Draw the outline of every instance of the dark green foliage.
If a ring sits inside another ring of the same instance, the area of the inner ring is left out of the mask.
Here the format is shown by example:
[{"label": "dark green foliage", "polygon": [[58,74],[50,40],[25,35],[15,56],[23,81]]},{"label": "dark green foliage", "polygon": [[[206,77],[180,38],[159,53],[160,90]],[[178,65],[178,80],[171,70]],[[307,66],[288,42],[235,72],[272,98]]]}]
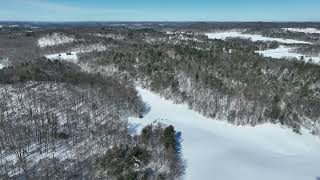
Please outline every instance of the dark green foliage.
[{"label": "dark green foliage", "polygon": [[161,141],[164,145],[166,149],[173,148],[175,151],[176,147],[176,134],[173,126],[171,125],[167,127],[166,127],[163,132],[162,134]]},{"label": "dark green foliage", "polygon": [[141,136],[143,143],[147,144],[149,141],[151,137],[152,133],[152,125],[148,125],[146,126],[142,129]]}]

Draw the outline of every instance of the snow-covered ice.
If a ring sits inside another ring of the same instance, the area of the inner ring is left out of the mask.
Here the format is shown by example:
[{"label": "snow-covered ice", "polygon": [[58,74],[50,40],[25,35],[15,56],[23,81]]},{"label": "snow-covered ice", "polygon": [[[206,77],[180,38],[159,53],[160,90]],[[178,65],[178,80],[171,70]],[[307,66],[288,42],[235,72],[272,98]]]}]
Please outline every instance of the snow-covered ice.
[{"label": "snow-covered ice", "polygon": [[320,34],[320,30],[315,28],[282,28],[283,30],[293,32],[298,32],[307,33],[311,33]]},{"label": "snow-covered ice", "polygon": [[43,37],[38,40],[38,45],[43,48],[62,44],[69,43],[73,42],[75,40],[74,37],[70,36],[67,36],[63,34],[59,33],[54,33],[51,35],[47,35]]},{"label": "snow-covered ice", "polygon": [[320,175],[319,165],[320,163],[320,139],[304,131],[302,136],[294,133],[290,129],[280,127],[280,125],[266,124],[255,127],[245,126],[237,126],[231,125],[223,121],[214,120],[206,118],[188,108],[187,105],[179,105],[175,104],[171,101],[164,99],[150,91],[145,89],[137,88],[143,100],[151,106],[151,110],[143,119],[135,118],[130,118],[129,123],[142,126],[152,123],[156,120],[167,124],[171,124],[175,126],[176,130],[181,132],[183,140],[182,145],[182,152],[184,157],[187,161],[187,167],[185,179],[190,180],[198,179],[205,180],[217,179],[222,180],[232,179],[255,180],[316,180]]},{"label": "snow-covered ice", "polygon": [[276,41],[280,43],[291,44],[312,44],[310,43],[305,41],[301,41],[292,39],[288,39],[276,38],[265,37],[261,35],[244,34],[239,31],[224,31],[224,32],[206,33],[209,39],[219,39],[224,40],[228,38],[236,38],[249,39],[253,41]]},{"label": "snow-covered ice", "polygon": [[[294,50],[294,48],[293,47],[283,46],[279,46],[278,48],[274,49],[269,49],[260,51],[256,51],[256,53],[262,54],[263,56],[268,57],[277,58],[277,59],[281,58],[285,58],[290,59],[295,58],[299,60],[303,60],[303,61],[318,64],[320,64],[320,57],[314,57],[308,56],[298,53],[293,52]],[[303,59],[302,58],[303,56]]]}]

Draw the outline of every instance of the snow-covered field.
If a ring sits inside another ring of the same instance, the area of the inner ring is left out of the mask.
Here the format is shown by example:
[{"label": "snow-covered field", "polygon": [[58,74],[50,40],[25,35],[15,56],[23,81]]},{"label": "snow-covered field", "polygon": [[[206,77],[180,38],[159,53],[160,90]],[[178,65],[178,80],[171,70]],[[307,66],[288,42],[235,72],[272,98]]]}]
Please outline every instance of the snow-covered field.
[{"label": "snow-covered field", "polygon": [[311,33],[320,34],[320,30],[315,28],[282,28],[283,30],[293,32],[298,32],[307,33]]},{"label": "snow-covered field", "polygon": [[38,45],[43,48],[62,44],[69,43],[73,42],[75,40],[74,37],[63,35],[65,34],[58,33],[54,33],[50,35],[47,35],[43,37],[38,40]]},{"label": "snow-covered field", "polygon": [[0,69],[2,69],[8,66],[9,65],[9,61],[8,58],[3,58],[5,59],[0,59]]},{"label": "snow-covered field", "polygon": [[265,37],[261,35],[244,34],[239,31],[226,31],[224,32],[206,33],[209,39],[219,39],[224,40],[228,38],[236,38],[249,39],[253,41],[276,41],[280,43],[291,44],[312,44],[310,43],[305,41],[301,41],[292,39],[288,39],[276,38]]},{"label": "snow-covered field", "polygon": [[305,132],[301,135],[295,134],[289,129],[280,127],[279,125],[267,124],[255,127],[244,126],[240,127],[231,125],[223,121],[219,121],[206,118],[188,108],[187,105],[179,105],[175,104],[171,101],[164,99],[148,90],[137,88],[144,101],[151,106],[151,110],[143,119],[131,118],[128,120],[132,124],[144,125],[160,121],[164,123],[174,125],[176,129],[182,133],[182,152],[184,157],[187,161],[187,167],[185,179],[192,180],[196,179],[207,180],[215,179],[224,180],[230,179],[251,180],[316,180],[320,175],[319,165],[320,163],[320,138]]},{"label": "snow-covered field", "polygon": [[101,44],[94,44],[92,45],[86,46],[82,46],[75,48],[69,52],[57,53],[53,54],[45,55],[46,58],[53,60],[61,60],[76,63],[78,62],[78,54],[81,53],[87,53],[95,51],[99,52],[107,50],[107,47]]},{"label": "snow-covered field", "polygon": [[[274,49],[270,49],[259,51],[257,51],[255,52],[261,54],[266,57],[278,58],[276,59],[283,58],[291,59],[294,58],[307,62],[318,64],[320,64],[320,57],[312,57],[297,53],[295,53],[293,52],[294,48],[285,46],[279,46],[278,48]],[[303,56],[303,60],[302,58]]]}]

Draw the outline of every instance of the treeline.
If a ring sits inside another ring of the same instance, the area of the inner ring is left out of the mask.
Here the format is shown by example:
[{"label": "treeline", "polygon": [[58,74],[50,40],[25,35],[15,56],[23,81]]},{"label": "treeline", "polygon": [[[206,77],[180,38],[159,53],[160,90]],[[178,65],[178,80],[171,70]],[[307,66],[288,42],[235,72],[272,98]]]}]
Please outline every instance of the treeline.
[{"label": "treeline", "polygon": [[293,32],[282,29],[280,29],[284,27],[276,28],[267,28],[260,27],[256,28],[253,28],[246,31],[244,32],[252,34],[258,34],[262,35],[266,37],[270,37],[288,39],[295,39],[303,41],[305,41],[313,43],[320,43],[320,35],[318,34],[314,34],[299,32]]},{"label": "treeline", "polygon": [[320,45],[318,44],[314,44],[312,45],[308,45],[297,47],[295,50],[295,52],[303,54],[307,56],[320,57]]},{"label": "treeline", "polygon": [[180,134],[175,131],[173,126],[164,127],[160,124],[154,125],[151,124],[143,128],[142,131],[141,136],[137,137],[142,144],[143,145],[131,147],[127,145],[117,146],[113,147],[107,151],[105,155],[100,161],[100,167],[105,169],[101,172],[110,174],[118,179],[148,179],[152,176],[152,179],[176,179],[181,177],[185,169],[185,163],[181,157],[180,146],[180,141],[177,136]]}]

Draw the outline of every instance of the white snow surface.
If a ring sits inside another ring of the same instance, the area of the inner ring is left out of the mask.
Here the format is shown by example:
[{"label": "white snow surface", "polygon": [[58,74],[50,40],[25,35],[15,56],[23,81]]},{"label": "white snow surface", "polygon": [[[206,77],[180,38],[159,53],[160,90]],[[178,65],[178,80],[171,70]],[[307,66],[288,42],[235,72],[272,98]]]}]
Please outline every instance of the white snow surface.
[{"label": "white snow surface", "polygon": [[249,39],[252,41],[276,41],[280,43],[291,44],[312,44],[310,43],[305,41],[301,41],[292,39],[288,39],[276,38],[265,37],[261,35],[245,34],[244,34],[239,31],[224,31],[224,32],[206,33],[209,39],[219,39],[224,40],[228,38],[236,38]]},{"label": "white snow surface", "polygon": [[99,34],[90,34],[98,37],[107,38],[111,38],[117,40],[123,40],[125,37],[123,35],[117,34],[101,34],[97,33]]},{"label": "white snow surface", "polygon": [[0,59],[0,69],[2,69],[8,66],[9,66],[9,59],[7,58],[3,58],[5,59]]},{"label": "white snow surface", "polygon": [[307,132],[303,131],[303,135],[293,133],[291,129],[279,127],[281,125],[266,124],[255,127],[245,126],[237,126],[231,125],[225,122],[206,118],[188,108],[187,105],[179,105],[175,104],[171,101],[164,99],[150,91],[142,88],[137,88],[143,100],[151,106],[151,110],[143,119],[135,118],[129,118],[130,125],[140,125],[138,132],[145,125],[158,122],[174,125],[177,131],[181,131],[183,140],[182,145],[182,150],[183,156],[187,161],[187,169],[184,179],[191,180],[199,179],[204,180],[209,180],[213,179],[226,180],[236,179],[243,180],[316,180],[320,175],[319,165],[320,163],[320,141],[319,137],[313,136]]},{"label": "white snow surface", "polygon": [[308,56],[301,54],[293,52],[294,48],[293,47],[283,46],[279,46],[278,48],[274,49],[270,49],[259,51],[257,51],[255,52],[261,54],[266,57],[278,58],[276,59],[285,58],[290,59],[295,58],[299,60],[301,60],[301,57],[303,57],[303,61],[306,62],[314,63],[316,64],[320,64],[320,57],[314,57]]},{"label": "white snow surface", "polygon": [[296,32],[309,33],[320,34],[320,30],[315,28],[282,28],[283,30],[292,32]]},{"label": "white snow surface", "polygon": [[12,28],[19,27],[19,25],[10,25],[7,27]]},{"label": "white snow surface", "polygon": [[76,63],[78,62],[78,58],[77,53],[80,53],[78,52],[69,52],[72,54],[68,54],[65,52],[63,53],[59,53],[47,55],[45,55],[45,57],[51,60],[58,60],[71,62]]},{"label": "white snow surface", "polygon": [[69,43],[73,42],[75,40],[74,37],[70,36],[67,36],[63,34],[59,33],[52,33],[54,34],[50,35],[49,34],[43,37],[38,40],[38,44],[41,48],[53,46],[62,44]]}]

